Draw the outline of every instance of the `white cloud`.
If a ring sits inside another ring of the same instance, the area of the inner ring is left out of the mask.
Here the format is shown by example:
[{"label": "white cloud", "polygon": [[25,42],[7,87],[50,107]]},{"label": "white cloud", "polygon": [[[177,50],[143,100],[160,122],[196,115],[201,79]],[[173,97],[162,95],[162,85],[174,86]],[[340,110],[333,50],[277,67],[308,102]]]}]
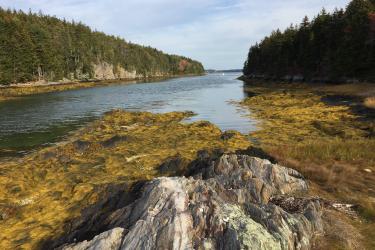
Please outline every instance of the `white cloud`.
[{"label": "white cloud", "polygon": [[250,45],[260,40],[274,29],[279,28],[284,29],[291,23],[299,23],[304,15],[313,16],[324,7],[328,10],[333,10],[334,7],[344,7],[350,0],[334,0],[330,1],[320,0],[274,0],[270,1],[254,0],[187,0],[183,1],[169,0],[128,0],[124,1],[118,0],[0,0],[0,6],[26,10],[30,8],[34,11],[42,10],[43,13],[80,21],[98,30],[111,34],[120,36],[130,41],[152,46],[170,53],[185,55],[202,61],[206,68],[241,68],[247,54]]}]

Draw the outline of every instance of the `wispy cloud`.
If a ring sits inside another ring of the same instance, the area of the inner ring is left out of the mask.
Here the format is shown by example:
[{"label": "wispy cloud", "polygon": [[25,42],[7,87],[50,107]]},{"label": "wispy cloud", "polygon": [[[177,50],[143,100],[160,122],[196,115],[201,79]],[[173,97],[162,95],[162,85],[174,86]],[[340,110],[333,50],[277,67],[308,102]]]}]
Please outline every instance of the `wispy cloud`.
[{"label": "wispy cloud", "polygon": [[329,1],[321,0],[272,0],[267,1],[261,0],[187,0],[183,1],[169,0],[0,0],[0,6],[7,8],[23,9],[25,11],[31,10],[36,12],[40,10],[44,13],[71,20],[81,21],[94,29],[122,37],[129,41],[152,46],[170,53],[186,55],[203,62],[206,68],[241,68],[250,46],[276,28],[284,29],[292,23],[299,23],[304,15],[313,16],[324,7],[328,10],[332,10],[336,7],[345,7],[350,0],[333,0]]}]

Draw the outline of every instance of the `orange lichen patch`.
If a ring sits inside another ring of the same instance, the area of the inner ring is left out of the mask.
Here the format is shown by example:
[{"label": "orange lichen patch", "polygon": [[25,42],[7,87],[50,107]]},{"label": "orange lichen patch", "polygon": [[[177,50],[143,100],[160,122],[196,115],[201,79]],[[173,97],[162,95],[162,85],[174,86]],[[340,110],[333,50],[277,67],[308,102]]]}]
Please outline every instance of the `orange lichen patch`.
[{"label": "orange lichen patch", "polygon": [[0,163],[0,232],[0,249],[13,249],[19,247],[27,249],[34,249],[40,241],[65,233],[66,222],[80,216],[82,210],[94,204],[101,198],[102,190],[108,185],[119,184],[151,179],[161,175],[158,169],[165,159],[178,155],[187,162],[195,158],[197,151],[204,149],[211,150],[219,148],[231,153],[238,149],[243,149],[249,146],[247,138],[238,133],[227,139],[222,139],[222,132],[215,126],[207,122],[198,122],[190,124],[180,122],[192,114],[175,112],[166,114],[132,113],[121,111],[114,111],[107,114],[101,119],[78,131],[68,140],[56,146],[44,149],[20,159],[4,161]]}]

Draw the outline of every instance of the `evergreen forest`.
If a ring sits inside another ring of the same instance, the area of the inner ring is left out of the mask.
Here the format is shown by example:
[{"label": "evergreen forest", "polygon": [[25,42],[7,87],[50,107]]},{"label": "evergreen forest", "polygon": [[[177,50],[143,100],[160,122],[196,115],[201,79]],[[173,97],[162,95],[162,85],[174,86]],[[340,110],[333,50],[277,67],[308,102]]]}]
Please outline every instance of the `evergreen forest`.
[{"label": "evergreen forest", "polygon": [[330,14],[324,9],[311,20],[306,16],[299,25],[292,25],[284,31],[276,30],[271,35],[266,37],[260,42],[251,47],[243,69],[244,75],[259,78],[291,80],[298,75],[299,80],[330,82],[339,82],[351,79],[358,81],[375,81],[375,0],[352,0],[345,9],[336,9]]},{"label": "evergreen forest", "polygon": [[142,46],[128,42],[121,38],[107,35],[101,32],[94,31],[82,23],[72,22],[39,13],[25,13],[21,11],[9,10],[0,8],[0,84],[18,83],[41,80],[55,81],[65,79],[89,80],[94,78],[93,65],[105,62],[113,67],[114,72],[120,67],[129,72],[136,72],[138,76],[147,77],[157,75],[203,74],[204,70],[202,64],[187,58],[175,55],[168,55],[154,48]]}]

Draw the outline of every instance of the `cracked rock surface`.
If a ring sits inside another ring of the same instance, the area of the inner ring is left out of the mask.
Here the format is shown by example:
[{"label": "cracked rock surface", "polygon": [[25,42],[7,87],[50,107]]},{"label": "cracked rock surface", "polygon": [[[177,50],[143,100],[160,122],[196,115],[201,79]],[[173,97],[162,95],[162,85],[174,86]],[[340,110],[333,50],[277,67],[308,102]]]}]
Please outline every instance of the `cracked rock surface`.
[{"label": "cracked rock surface", "polygon": [[[102,249],[310,249],[314,235],[321,233],[323,229],[321,217],[322,207],[317,199],[305,199],[302,203],[299,199],[293,199],[294,195],[300,195],[307,191],[308,187],[306,181],[297,171],[274,164],[268,161],[245,155],[225,154],[215,160],[203,157],[190,164],[187,177],[163,177],[144,184],[139,198],[130,204],[111,213],[103,222],[109,230],[102,233],[89,240],[62,246],[65,250]],[[275,204],[281,204],[283,198],[288,199],[288,204],[298,200],[298,209],[286,210]],[[279,202],[272,203],[273,199]]]}]

